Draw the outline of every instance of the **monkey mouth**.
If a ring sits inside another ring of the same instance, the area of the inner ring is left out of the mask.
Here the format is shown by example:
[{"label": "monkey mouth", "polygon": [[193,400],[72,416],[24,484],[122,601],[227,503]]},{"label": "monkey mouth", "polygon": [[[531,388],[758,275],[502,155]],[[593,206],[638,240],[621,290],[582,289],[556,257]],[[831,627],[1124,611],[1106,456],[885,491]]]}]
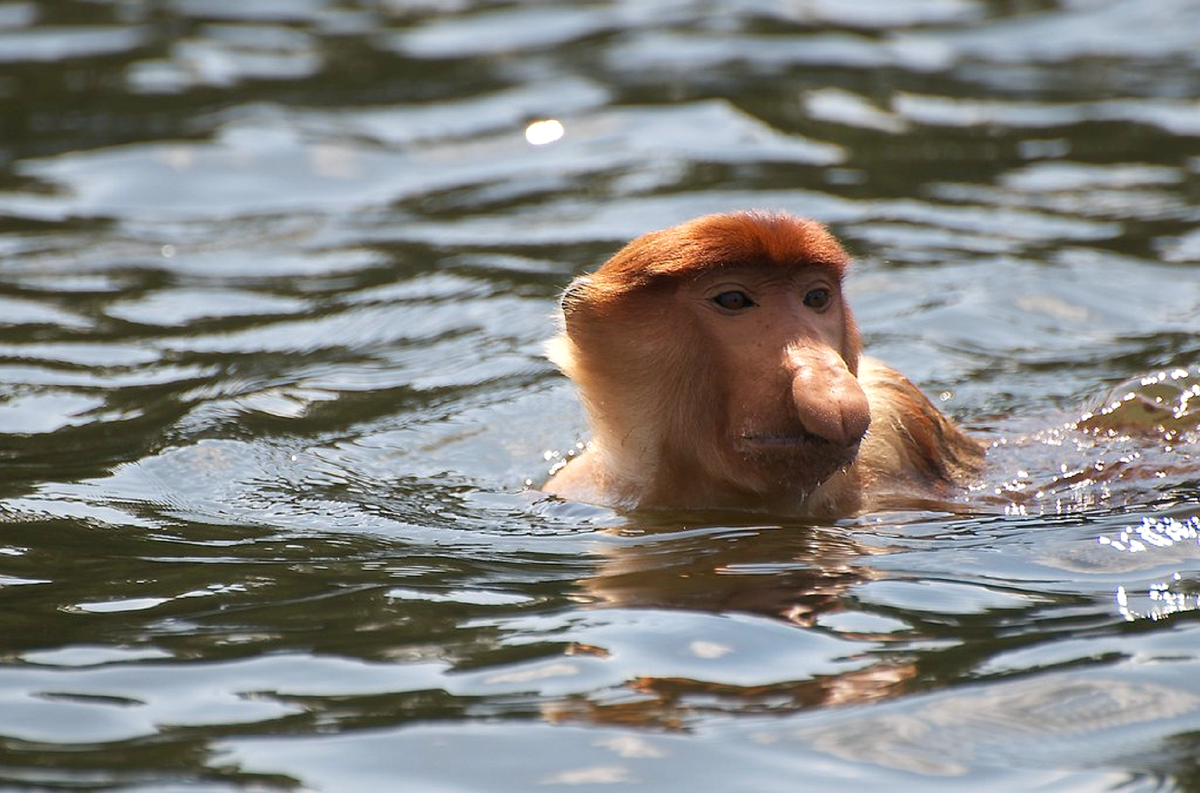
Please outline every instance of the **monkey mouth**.
[{"label": "monkey mouth", "polygon": [[811,433],[801,432],[792,434],[777,434],[745,435],[741,436],[742,442],[753,446],[787,446],[803,444],[828,443],[825,439]]},{"label": "monkey mouth", "polygon": [[859,445],[859,441],[844,447],[815,434],[800,431],[791,433],[749,434],[743,434],[738,439],[741,445],[749,449],[758,449],[767,450],[776,449],[783,450],[800,448],[815,451],[825,448],[831,452],[854,451]]},{"label": "monkey mouth", "polygon": [[738,448],[746,459],[771,468],[782,466],[790,472],[789,476],[799,476],[821,480],[853,462],[861,444],[857,441],[847,446],[834,443],[820,436],[803,431],[782,433],[745,434],[738,438]]}]

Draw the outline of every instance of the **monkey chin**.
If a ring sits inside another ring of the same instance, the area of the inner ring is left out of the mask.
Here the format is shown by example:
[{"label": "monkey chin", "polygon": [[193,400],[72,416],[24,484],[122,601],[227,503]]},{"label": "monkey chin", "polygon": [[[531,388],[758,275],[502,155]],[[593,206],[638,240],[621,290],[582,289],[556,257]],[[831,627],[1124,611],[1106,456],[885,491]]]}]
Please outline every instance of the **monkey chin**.
[{"label": "monkey chin", "polygon": [[735,448],[739,457],[754,470],[758,472],[765,485],[765,490],[783,497],[785,501],[796,500],[802,501],[835,475],[851,466],[857,458],[862,439],[846,445],[838,444],[808,433],[801,432],[792,434],[765,434],[743,435],[736,439]]}]

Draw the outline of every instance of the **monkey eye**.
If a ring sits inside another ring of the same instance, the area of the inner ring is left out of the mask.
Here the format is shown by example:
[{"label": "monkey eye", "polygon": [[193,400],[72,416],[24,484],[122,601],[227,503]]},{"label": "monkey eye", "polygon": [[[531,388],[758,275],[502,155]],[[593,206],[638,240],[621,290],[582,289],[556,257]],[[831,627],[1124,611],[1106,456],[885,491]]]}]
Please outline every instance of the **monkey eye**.
[{"label": "monkey eye", "polygon": [[729,290],[721,293],[710,299],[721,308],[730,311],[739,311],[757,305],[748,295],[741,291],[735,290]]},{"label": "monkey eye", "polygon": [[819,311],[827,308],[831,301],[831,294],[829,289],[823,288],[816,288],[807,292],[804,297],[803,302],[805,306],[813,309]]}]

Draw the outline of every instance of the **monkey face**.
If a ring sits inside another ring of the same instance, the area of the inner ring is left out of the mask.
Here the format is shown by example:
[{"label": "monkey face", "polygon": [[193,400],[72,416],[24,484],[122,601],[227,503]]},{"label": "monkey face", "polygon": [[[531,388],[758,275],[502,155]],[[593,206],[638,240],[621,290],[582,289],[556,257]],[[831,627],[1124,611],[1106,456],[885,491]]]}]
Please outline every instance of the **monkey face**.
[{"label": "monkey face", "polygon": [[857,359],[852,317],[842,298],[840,279],[823,266],[783,269],[773,266],[749,265],[715,269],[679,287],[674,298],[694,318],[720,376],[722,424],[729,453],[758,472],[773,489],[786,482],[800,494],[810,490],[853,461],[871,420],[867,399],[855,376]]}]

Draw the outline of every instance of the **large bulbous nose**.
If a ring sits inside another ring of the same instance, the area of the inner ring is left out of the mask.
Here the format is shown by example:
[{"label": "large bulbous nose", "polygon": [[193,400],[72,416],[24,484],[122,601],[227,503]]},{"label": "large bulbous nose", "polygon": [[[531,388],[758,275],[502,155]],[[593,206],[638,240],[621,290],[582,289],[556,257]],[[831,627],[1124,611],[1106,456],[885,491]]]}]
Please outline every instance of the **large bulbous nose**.
[{"label": "large bulbous nose", "polygon": [[856,377],[851,373],[840,355],[828,347],[803,345],[789,348],[788,357],[792,373],[792,398],[800,421],[806,432],[840,447],[852,447],[860,442],[870,425],[870,410],[867,398]]}]

